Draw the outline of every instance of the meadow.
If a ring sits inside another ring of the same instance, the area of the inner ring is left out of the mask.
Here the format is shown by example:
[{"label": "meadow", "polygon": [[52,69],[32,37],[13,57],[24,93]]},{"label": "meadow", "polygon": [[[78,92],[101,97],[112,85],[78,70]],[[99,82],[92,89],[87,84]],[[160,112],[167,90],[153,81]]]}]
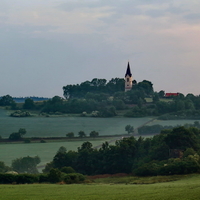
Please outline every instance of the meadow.
[{"label": "meadow", "polygon": [[171,126],[169,125],[174,126],[180,126],[178,125],[182,126],[186,124],[192,124],[196,121],[200,121],[198,120],[190,120],[185,119],[181,120],[157,120],[151,121],[151,122],[147,124],[149,126],[158,124],[164,126],[169,126],[167,125]]},{"label": "meadow", "polygon": [[194,175],[183,176],[180,180],[169,182],[158,183],[152,184],[136,184],[126,183],[116,184],[112,183],[108,184],[103,183],[81,184],[73,184],[69,185],[61,184],[46,184],[6,185],[0,185],[0,192],[1,194],[0,199],[13,200],[11,199],[20,200],[58,200],[62,199],[73,200],[120,200],[159,200],[198,200],[200,195],[200,174]]},{"label": "meadow", "polygon": [[121,135],[125,134],[125,126],[129,124],[136,128],[141,125],[152,119],[151,117],[139,118],[125,118],[121,117],[111,118],[105,118],[83,117],[75,117],[71,116],[67,117],[59,116],[42,117],[42,116],[35,117],[31,117],[19,118],[9,117],[10,112],[5,110],[0,109],[0,136],[4,138],[8,138],[11,133],[16,132],[21,128],[25,128],[27,132],[25,137],[65,137],[67,132],[74,132],[76,137],[78,136],[78,132],[82,130],[88,135],[92,130],[98,131],[100,136],[109,135]]},{"label": "meadow", "polygon": [[[57,142],[37,143],[30,143],[26,144],[26,143],[15,144],[9,143],[11,144],[0,144],[0,161],[4,161],[6,165],[10,166],[12,161],[13,160],[17,158],[28,156],[39,156],[41,160],[41,162],[38,166],[43,166],[48,162],[52,161],[53,158],[60,147],[63,146],[68,150],[72,150],[77,151],[77,148],[80,147],[84,140],[78,140],[80,141],[75,141]],[[91,139],[87,139],[88,141],[92,143],[94,147],[100,145],[104,142],[105,142],[105,139],[96,139],[98,140]]]},{"label": "meadow", "polygon": [[[111,135],[121,135],[125,134],[125,126],[129,124],[136,128],[146,123],[152,119],[151,117],[139,118],[125,118],[121,117],[111,118],[103,118],[81,117],[75,117],[71,116],[67,117],[60,116],[40,117],[14,118],[9,116],[10,112],[11,111],[0,109],[0,136],[4,138],[8,138],[10,134],[19,130],[19,128],[25,128],[27,132],[25,137],[65,137],[66,133],[70,132],[74,132],[77,137],[80,130],[84,131],[88,135],[93,130],[98,131],[100,136]],[[76,150],[85,141],[90,141],[94,147],[100,145],[104,142],[110,140],[107,138],[99,138],[95,140],[88,138],[83,139],[85,140],[73,141],[61,141],[42,143],[34,143],[26,144],[22,143],[18,144],[0,144],[0,161],[4,161],[8,165],[10,166],[12,161],[17,158],[27,156],[34,156],[38,155],[41,159],[40,167],[52,160],[58,149],[62,146],[66,147],[67,150]],[[147,124],[150,125],[156,124],[167,125],[175,125],[179,124],[182,125],[186,123],[193,123],[195,120],[169,120],[167,121],[155,120]],[[111,138],[114,140],[116,138]]]},{"label": "meadow", "polygon": [[[125,126],[129,124],[135,127],[137,127],[152,119],[150,118],[139,118],[135,119],[131,118],[107,118],[75,117],[62,117],[64,116],[45,117],[37,116],[39,117],[14,118],[9,116],[10,111],[0,109],[0,136],[4,138],[8,138],[11,133],[16,132],[21,128],[25,128],[27,132],[25,137],[65,137],[67,132],[74,132],[77,137],[80,130],[84,131],[88,135],[92,130],[98,131],[100,136],[111,135],[121,135],[126,134],[125,130]],[[23,143],[15,144],[0,144],[0,161],[2,161],[6,164],[10,166],[12,161],[14,159],[26,156],[34,156],[38,155],[41,159],[41,163],[38,165],[43,165],[52,160],[57,151],[58,151],[59,147],[64,146],[68,150],[77,150],[81,145],[84,141],[88,141],[92,143],[94,147],[100,145],[106,141],[110,141],[110,139],[106,138],[90,139],[92,138],[86,138],[82,140],[70,141],[59,141],[43,143],[31,143],[27,144]]]}]

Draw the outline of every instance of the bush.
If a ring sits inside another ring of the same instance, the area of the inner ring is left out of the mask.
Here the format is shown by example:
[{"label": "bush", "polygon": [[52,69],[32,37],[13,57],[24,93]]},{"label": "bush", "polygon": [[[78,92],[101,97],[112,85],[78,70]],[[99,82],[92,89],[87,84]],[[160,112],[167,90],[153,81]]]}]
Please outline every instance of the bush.
[{"label": "bush", "polygon": [[153,176],[158,175],[158,173],[160,166],[156,163],[152,162],[150,163],[146,163],[135,170],[134,171],[133,173],[138,176]]},{"label": "bush", "polygon": [[77,173],[69,173],[71,174],[66,174],[64,178],[64,182],[67,184],[78,183],[83,182],[85,180],[85,176],[81,174]]},{"label": "bush", "polygon": [[39,177],[37,175],[27,174],[18,174],[20,175],[16,175],[16,183],[19,184],[29,184],[39,182]]},{"label": "bush", "polygon": [[75,173],[76,171],[71,167],[63,167],[62,169],[61,167],[61,172],[68,174],[71,173]]},{"label": "bush", "polygon": [[9,174],[2,174],[1,172],[0,177],[0,184],[10,184],[16,182],[16,179],[17,175]]},{"label": "bush", "polygon": [[54,183],[60,182],[61,180],[61,172],[57,169],[52,168],[49,173],[48,176],[48,178],[49,182]]},{"label": "bush", "polygon": [[32,115],[28,112],[26,111],[17,110],[19,111],[16,111],[10,114],[11,117],[28,117]]},{"label": "bush", "polygon": [[39,182],[40,183],[45,183],[49,182],[49,179],[47,174],[41,174],[38,176]]}]

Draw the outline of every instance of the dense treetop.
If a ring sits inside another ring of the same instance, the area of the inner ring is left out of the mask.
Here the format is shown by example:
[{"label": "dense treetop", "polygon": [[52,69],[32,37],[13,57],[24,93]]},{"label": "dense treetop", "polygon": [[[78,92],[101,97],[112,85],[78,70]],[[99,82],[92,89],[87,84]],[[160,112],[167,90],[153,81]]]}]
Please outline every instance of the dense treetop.
[{"label": "dense treetop", "polygon": [[79,147],[77,151],[58,151],[54,157],[53,161],[47,164],[44,172],[48,172],[52,168],[56,168],[60,169],[65,166],[70,166],[78,172],[89,175],[111,173],[109,174],[120,173],[134,173],[138,175],[155,175],[159,174],[163,175],[167,175],[171,173],[180,174],[196,172],[200,170],[200,155],[199,157],[200,149],[200,130],[193,127],[188,128],[182,127],[177,127],[172,129],[161,132],[162,133],[151,138],[142,138],[136,139],[133,137],[129,137],[116,141],[115,145],[111,145],[107,142],[103,143],[101,149],[94,149],[90,142],[84,142],[81,147]]}]

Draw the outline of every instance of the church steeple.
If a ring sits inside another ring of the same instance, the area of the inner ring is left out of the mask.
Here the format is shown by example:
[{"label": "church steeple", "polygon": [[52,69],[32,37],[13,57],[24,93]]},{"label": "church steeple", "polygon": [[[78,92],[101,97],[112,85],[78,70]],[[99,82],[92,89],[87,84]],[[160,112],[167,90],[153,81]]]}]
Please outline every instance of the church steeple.
[{"label": "church steeple", "polygon": [[132,82],[133,80],[130,68],[129,61],[127,67],[127,68],[125,76],[125,92],[132,89]]},{"label": "church steeple", "polygon": [[128,77],[132,77],[132,76],[130,68],[129,61],[128,63],[126,72],[125,77],[128,75],[130,76]]}]

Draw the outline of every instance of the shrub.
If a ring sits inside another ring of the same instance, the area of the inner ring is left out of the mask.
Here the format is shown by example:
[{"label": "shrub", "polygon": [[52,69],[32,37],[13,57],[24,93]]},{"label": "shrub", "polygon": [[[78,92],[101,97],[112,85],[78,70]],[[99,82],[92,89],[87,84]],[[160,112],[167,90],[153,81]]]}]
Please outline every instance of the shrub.
[{"label": "shrub", "polygon": [[67,184],[78,183],[83,182],[85,180],[85,176],[81,174],[77,173],[69,173],[71,174],[66,174],[64,178],[64,182]]},{"label": "shrub", "polygon": [[0,184],[10,184],[17,181],[16,180],[17,175],[9,174],[2,174],[1,172],[0,177]]},{"label": "shrub", "polygon": [[61,172],[68,174],[71,173],[75,173],[76,171],[71,167],[63,167],[62,169],[61,167]]},{"label": "shrub", "polygon": [[39,182],[39,177],[37,175],[27,174],[18,174],[20,175],[16,175],[16,183],[19,184],[27,184],[28,183],[29,184]]},{"label": "shrub", "polygon": [[57,183],[57,182],[61,181],[61,172],[57,169],[52,168],[49,173],[48,176],[48,178],[49,182],[53,183]]},{"label": "shrub", "polygon": [[28,117],[32,115],[28,112],[26,111],[17,110],[19,111],[16,111],[10,114],[11,117]]},{"label": "shrub", "polygon": [[49,182],[49,179],[47,174],[41,174],[38,176],[39,182],[40,183],[45,183]]},{"label": "shrub", "polygon": [[152,162],[150,163],[146,163],[141,166],[135,170],[134,169],[134,174],[138,176],[153,176],[158,175],[159,168],[160,166],[156,163]]}]

